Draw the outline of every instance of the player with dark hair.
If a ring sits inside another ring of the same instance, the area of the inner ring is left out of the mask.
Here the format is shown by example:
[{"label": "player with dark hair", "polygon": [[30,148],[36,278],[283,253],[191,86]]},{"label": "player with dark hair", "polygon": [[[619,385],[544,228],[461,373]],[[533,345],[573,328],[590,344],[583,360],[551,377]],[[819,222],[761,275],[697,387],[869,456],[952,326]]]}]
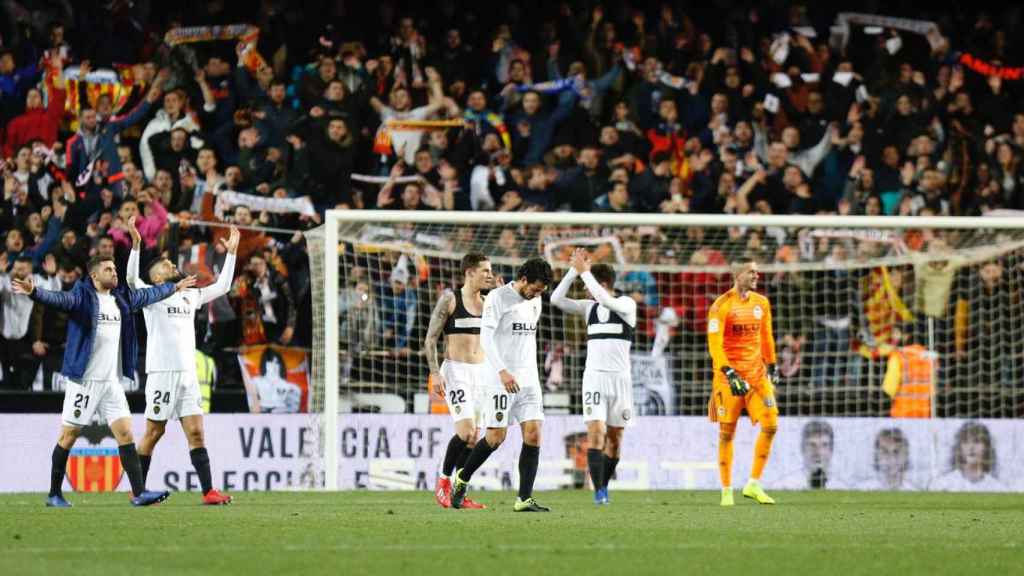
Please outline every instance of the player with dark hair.
[{"label": "player with dark hair", "polygon": [[[424,343],[424,351],[437,392],[444,397],[455,424],[455,432],[448,444],[435,493],[436,500],[444,509],[451,506],[451,474],[464,466],[477,440],[477,426],[481,389],[484,383],[484,352],[480,345],[480,318],[484,307],[481,291],[495,287],[490,260],[481,253],[469,253],[462,258],[463,285],[457,290],[446,290],[439,299],[432,313]],[[445,356],[443,364],[438,364],[437,341],[443,332]],[[466,497],[462,507],[472,509],[486,507]]]},{"label": "player with dark hair", "polygon": [[[146,432],[138,446],[144,479],[148,477],[153,451],[164,434],[168,419],[179,419],[188,444],[190,459],[198,475],[205,505],[229,504],[232,498],[213,488],[210,461],[204,438],[202,399],[196,367],[195,316],[200,307],[228,293],[232,282],[240,232],[232,227],[229,239],[221,239],[220,243],[227,255],[216,282],[210,286],[183,291],[165,300],[144,307],[143,312],[149,338],[146,353]],[[126,280],[134,288],[144,288],[149,285],[139,277],[139,264],[142,239],[132,216],[127,223],[133,244],[127,267]],[[149,281],[155,284],[178,280],[183,276],[172,262],[165,258],[158,258],[148,268]]]},{"label": "player with dark hair", "polygon": [[178,281],[140,290],[119,285],[114,260],[108,257],[95,256],[88,263],[89,278],[80,280],[68,293],[36,288],[31,277],[11,280],[16,293],[28,294],[34,301],[69,313],[67,340],[62,370],[65,386],[61,434],[52,454],[51,483],[46,506],[64,508],[72,506],[63,496],[62,486],[70,450],[84,427],[90,423],[94,414],[106,420],[118,443],[121,463],[130,480],[133,497],[131,501],[134,506],[146,506],[160,502],[169,496],[168,491],[147,491],[132,432],[129,409],[121,378],[135,378],[137,347],[133,315],[136,311],[195,285],[195,277],[189,276]]},{"label": "player with dark hair", "polygon": [[708,344],[714,367],[713,389],[709,404],[709,418],[720,425],[719,448],[719,466],[722,491],[721,506],[734,506],[731,482],[734,437],[738,420],[745,407],[753,424],[762,426],[756,444],[751,475],[741,494],[761,504],[774,504],[774,500],[766,494],[760,484],[760,478],[768,458],[778,423],[778,410],[775,400],[774,387],[779,379],[769,300],[755,291],[759,275],[757,263],[751,260],[741,260],[733,265],[734,286],[714,302],[708,313]]},{"label": "player with dark hair", "polygon": [[537,503],[532,494],[538,466],[542,423],[544,418],[542,396],[537,364],[536,333],[542,310],[542,294],[552,282],[552,267],[542,258],[531,258],[518,268],[516,280],[491,291],[484,300],[480,340],[487,362],[482,414],[483,427],[487,428],[484,440],[477,442],[464,467],[456,471],[451,496],[451,506],[457,509],[463,506],[469,482],[475,472],[503,442],[510,423],[521,424],[523,443],[519,459],[520,482],[518,496],[513,508],[515,512],[546,512],[550,509]]},{"label": "player with dark hair", "polygon": [[[608,483],[619,460],[624,428],[632,424],[633,404],[630,355],[637,318],[637,303],[628,296],[611,296],[616,276],[614,269],[608,264],[591,264],[588,252],[578,248],[572,255],[570,268],[551,296],[551,303],[566,312],[583,316],[587,323],[587,353],[582,387],[584,411],[588,440],[587,458],[596,504],[608,504]],[[581,277],[587,289],[594,299],[573,300],[565,296],[577,276]]]}]

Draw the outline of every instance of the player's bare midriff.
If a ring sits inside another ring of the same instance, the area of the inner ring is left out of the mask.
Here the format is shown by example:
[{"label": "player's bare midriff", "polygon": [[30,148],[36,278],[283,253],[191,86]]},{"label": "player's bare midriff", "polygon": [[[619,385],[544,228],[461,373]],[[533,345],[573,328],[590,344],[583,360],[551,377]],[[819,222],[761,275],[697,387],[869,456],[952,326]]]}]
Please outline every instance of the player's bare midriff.
[{"label": "player's bare midriff", "polygon": [[462,334],[450,334],[446,336],[445,351],[446,349],[445,358],[457,362],[476,364],[484,363],[485,357],[482,347],[480,345],[480,339],[479,335]]}]

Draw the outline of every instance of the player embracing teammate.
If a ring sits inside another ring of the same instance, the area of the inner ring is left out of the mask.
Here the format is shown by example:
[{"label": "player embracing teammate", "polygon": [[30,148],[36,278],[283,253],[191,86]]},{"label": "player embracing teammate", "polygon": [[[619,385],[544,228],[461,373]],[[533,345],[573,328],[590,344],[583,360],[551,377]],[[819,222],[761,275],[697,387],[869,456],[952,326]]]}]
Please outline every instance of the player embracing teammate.
[{"label": "player embracing teammate", "polygon": [[714,374],[712,394],[709,403],[709,419],[719,423],[719,467],[722,490],[721,506],[734,506],[731,479],[734,435],[740,415],[745,407],[753,424],[760,424],[761,430],[757,438],[751,475],[741,494],[761,504],[774,504],[774,500],[766,494],[760,484],[760,479],[771,450],[771,445],[778,426],[778,410],[775,400],[774,386],[779,380],[773,334],[771,309],[767,298],[755,292],[759,275],[757,264],[751,260],[742,260],[733,265],[734,286],[714,302],[709,311],[707,330],[709,351],[713,362]]}]

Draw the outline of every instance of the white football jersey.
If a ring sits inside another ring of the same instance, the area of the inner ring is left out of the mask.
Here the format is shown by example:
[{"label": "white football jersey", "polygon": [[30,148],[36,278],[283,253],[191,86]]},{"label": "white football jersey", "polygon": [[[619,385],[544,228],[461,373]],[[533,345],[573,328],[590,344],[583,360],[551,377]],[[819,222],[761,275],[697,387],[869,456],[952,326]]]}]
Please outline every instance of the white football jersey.
[{"label": "white football jersey", "polygon": [[[229,292],[235,265],[235,255],[227,254],[224,265],[215,283],[204,288],[194,288],[174,293],[169,298],[142,308],[147,329],[146,364],[146,373],[174,371],[196,371],[195,315],[197,310],[205,304]],[[138,252],[133,250],[129,259],[127,276],[134,289],[142,288],[148,285],[138,277]]]},{"label": "white football jersey", "polygon": [[83,382],[99,381],[104,382],[119,382],[122,374],[122,360],[120,340],[121,332],[121,311],[113,295],[97,293],[99,307],[97,313],[95,335],[92,345],[92,349],[82,378]]},{"label": "white football jersey", "polygon": [[615,299],[624,307],[632,307],[633,311],[632,315],[621,315],[596,302],[592,303],[586,317],[588,336],[585,369],[601,371],[631,373],[631,364],[630,357],[636,320],[636,303],[629,296],[621,296]]},{"label": "white football jersey", "polygon": [[596,299],[569,299],[566,295],[577,276],[575,269],[570,268],[552,294],[551,300],[553,304],[566,312],[583,316],[587,324],[587,351],[585,367],[587,371],[595,370],[605,372],[631,373],[630,355],[637,319],[637,304],[633,299],[627,296],[614,297],[605,290],[590,272],[585,272],[581,277],[587,289]]},{"label": "white football jersey", "polygon": [[523,298],[514,287],[512,282],[492,291],[485,297],[481,323],[481,343],[484,348],[489,364],[495,372],[506,368],[517,378],[520,386],[540,386],[537,365],[536,333],[542,310],[542,300],[540,296],[528,300]]}]

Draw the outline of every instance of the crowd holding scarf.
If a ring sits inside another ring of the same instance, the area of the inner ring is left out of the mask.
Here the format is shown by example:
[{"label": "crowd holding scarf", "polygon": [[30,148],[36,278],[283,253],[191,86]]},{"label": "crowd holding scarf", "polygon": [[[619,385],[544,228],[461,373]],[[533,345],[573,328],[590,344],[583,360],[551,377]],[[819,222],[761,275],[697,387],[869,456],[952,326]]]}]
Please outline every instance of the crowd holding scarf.
[{"label": "crowd holding scarf", "polygon": [[466,109],[463,116],[466,124],[478,126],[478,136],[482,131],[484,126],[490,126],[500,137],[506,149],[511,150],[511,138],[503,117],[499,114],[486,110],[477,112],[470,109]]}]

